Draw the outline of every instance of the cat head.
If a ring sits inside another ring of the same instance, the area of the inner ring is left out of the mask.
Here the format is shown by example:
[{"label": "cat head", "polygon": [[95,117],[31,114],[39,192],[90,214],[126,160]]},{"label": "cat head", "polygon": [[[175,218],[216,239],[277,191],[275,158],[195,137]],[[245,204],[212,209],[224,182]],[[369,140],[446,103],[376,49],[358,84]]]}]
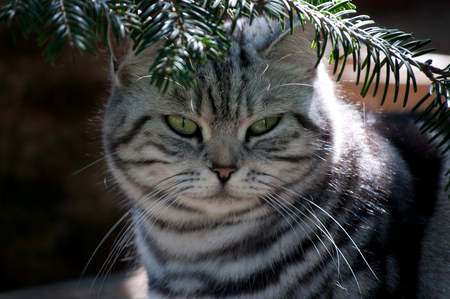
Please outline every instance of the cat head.
[{"label": "cat head", "polygon": [[[330,82],[321,68],[314,68],[317,57],[311,46],[315,31],[312,26],[296,27],[293,36],[288,29],[284,33],[278,24],[265,18],[257,18],[250,27],[248,20],[239,20],[235,31],[228,37],[233,46],[228,50],[225,61],[211,61],[202,65],[196,65],[196,85],[188,90],[179,87],[177,94],[169,92],[163,95],[154,87],[149,84],[148,65],[157,54],[158,44],[136,56],[128,40],[119,47],[112,45],[114,87],[106,111],[104,123],[104,142],[111,170],[118,183],[134,204],[149,211],[159,205],[165,212],[160,216],[169,221],[185,221],[193,217],[215,219],[251,212],[256,217],[273,209],[268,203],[273,196],[279,196],[287,185],[303,195],[326,173],[329,162],[328,154],[333,136],[328,112],[332,110],[334,96]],[[229,30],[230,23],[224,29]]]}]

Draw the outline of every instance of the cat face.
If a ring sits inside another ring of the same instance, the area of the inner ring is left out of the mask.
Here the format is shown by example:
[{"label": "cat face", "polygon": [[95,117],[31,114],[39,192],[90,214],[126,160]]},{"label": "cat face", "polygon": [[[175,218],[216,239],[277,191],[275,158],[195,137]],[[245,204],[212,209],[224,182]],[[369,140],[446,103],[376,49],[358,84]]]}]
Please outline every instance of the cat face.
[{"label": "cat face", "polygon": [[174,211],[191,210],[204,217],[221,218],[251,210],[255,217],[274,209],[267,204],[272,196],[279,196],[286,187],[304,193],[325,175],[331,141],[328,117],[321,112],[317,112],[311,103],[326,98],[328,86],[320,84],[321,69],[314,68],[316,54],[310,48],[310,42],[306,42],[305,35],[312,34],[308,30],[295,37],[274,28],[274,35],[259,37],[257,32],[268,24],[255,22],[245,33],[240,30],[243,20],[230,38],[234,46],[227,52],[227,61],[213,61],[196,67],[196,85],[188,91],[180,87],[177,93],[160,94],[148,81],[146,62],[156,53],[152,48],[142,55],[134,56],[128,53],[120,62],[115,75],[115,87],[106,112],[104,130],[104,139],[112,172],[122,188],[135,203],[145,209],[152,209],[159,203],[166,211],[162,217],[178,217]]}]

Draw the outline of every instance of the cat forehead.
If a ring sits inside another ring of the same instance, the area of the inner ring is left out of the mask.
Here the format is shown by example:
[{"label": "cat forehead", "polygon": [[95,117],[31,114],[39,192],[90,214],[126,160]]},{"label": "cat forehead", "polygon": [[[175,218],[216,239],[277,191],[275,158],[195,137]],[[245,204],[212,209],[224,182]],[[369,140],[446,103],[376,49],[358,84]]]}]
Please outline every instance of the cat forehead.
[{"label": "cat forehead", "polygon": [[303,104],[307,104],[310,100],[313,88],[308,84],[290,84],[284,82],[291,82],[281,79],[275,80],[263,74],[265,70],[261,68],[251,68],[243,69],[239,67],[233,69],[233,65],[242,63],[228,60],[217,65],[205,65],[200,69],[196,79],[196,85],[192,88],[174,93],[167,97],[163,105],[168,110],[164,113],[174,113],[192,118],[206,118],[210,123],[217,122],[227,123],[236,122],[250,118],[254,119],[277,115],[296,110]]},{"label": "cat forehead", "polygon": [[[236,24],[234,31],[231,33],[232,22],[226,22],[222,27],[227,34],[225,34],[232,45],[225,53],[228,60],[235,61],[240,61],[241,67],[245,67],[256,62],[266,59],[278,62],[281,66],[284,62],[288,66],[294,66],[293,61],[302,63],[312,67],[315,63],[314,58],[316,54],[311,48],[311,43],[314,38],[315,31],[311,24],[307,25],[297,26],[293,35],[291,37],[288,21],[285,31],[282,31],[281,25],[274,21],[263,17],[254,19],[252,23],[247,19],[239,19]],[[148,74],[148,66],[144,61],[153,61],[157,54],[158,48],[162,47],[162,43],[157,43],[136,56],[130,46],[129,52],[123,60],[123,66],[126,72],[135,74],[134,77],[139,76],[139,78]]]},{"label": "cat forehead", "polygon": [[[204,64],[195,65],[196,72],[192,75],[196,83],[190,90],[180,86],[176,92],[169,91],[166,95],[161,95],[158,89],[149,84],[148,68],[144,62],[154,54],[154,50],[150,49],[132,58],[133,62],[127,59],[123,69],[124,75],[118,78],[127,77],[131,79],[118,85],[117,92],[127,94],[127,98],[133,98],[137,100],[132,106],[139,110],[143,109],[149,109],[159,114],[171,114],[186,115],[193,118],[197,116],[234,121],[250,117],[264,117],[283,113],[290,110],[296,110],[299,105],[308,105],[309,99],[312,92],[312,82],[316,73],[314,67],[316,55],[311,49],[307,31],[297,28],[296,35],[291,36],[289,31],[283,33],[278,23],[263,19],[256,19],[250,27],[248,20],[238,21],[234,33],[228,37],[232,44],[226,53],[226,60],[211,59]],[[225,30],[229,30],[230,22],[224,26]]]},{"label": "cat forehead", "polygon": [[314,71],[299,66],[295,72],[289,72],[276,61],[272,61],[260,55],[253,46],[234,41],[232,48],[227,52],[226,61],[216,60],[196,66],[195,85],[190,89],[179,88],[177,92],[166,98],[166,104],[170,111],[179,111],[178,114],[206,116],[212,120],[236,121],[250,117],[261,117],[282,114],[288,111],[296,110],[298,106],[309,101],[312,91],[311,79],[314,75]]}]

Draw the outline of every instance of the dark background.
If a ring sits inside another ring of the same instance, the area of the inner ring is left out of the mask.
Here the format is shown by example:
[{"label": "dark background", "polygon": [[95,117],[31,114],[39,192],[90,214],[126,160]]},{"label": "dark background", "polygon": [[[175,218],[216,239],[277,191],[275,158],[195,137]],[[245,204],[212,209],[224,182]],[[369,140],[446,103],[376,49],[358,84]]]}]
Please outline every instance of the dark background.
[{"label": "dark background", "polygon": [[[72,70],[70,53],[64,52],[54,65],[45,63],[34,37],[24,40],[19,33],[17,44],[12,44],[11,33],[5,24],[0,24],[0,291],[45,284],[68,279],[77,279],[97,246],[121,215],[112,190],[109,194],[104,184],[106,166],[102,159],[101,135],[100,131],[102,111],[108,97],[109,82],[109,61],[107,49],[99,47],[99,57],[76,55],[76,65]],[[449,0],[409,1],[354,0],[360,14],[369,14],[381,27],[396,28],[415,33],[418,39],[432,38],[438,53],[450,54],[449,14],[450,4]],[[107,258],[117,232],[105,241],[89,266],[85,275],[97,274]],[[118,263],[116,269],[122,268],[126,263]]]}]

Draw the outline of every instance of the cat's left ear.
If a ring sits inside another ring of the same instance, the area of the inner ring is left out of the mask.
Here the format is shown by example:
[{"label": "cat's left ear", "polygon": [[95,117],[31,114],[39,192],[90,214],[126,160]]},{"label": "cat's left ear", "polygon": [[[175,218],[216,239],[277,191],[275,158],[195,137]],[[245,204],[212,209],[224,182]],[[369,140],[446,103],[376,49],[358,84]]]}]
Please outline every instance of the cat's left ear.
[{"label": "cat's left ear", "polygon": [[300,67],[308,69],[313,69],[317,60],[317,53],[311,48],[315,35],[315,29],[313,25],[308,23],[301,25],[298,21],[294,23],[294,31],[292,35],[289,24],[286,25],[285,31],[282,31],[280,25],[275,26],[271,23],[272,31],[273,33],[269,42],[263,48],[259,50],[260,55],[271,61],[288,68],[296,69]]}]

